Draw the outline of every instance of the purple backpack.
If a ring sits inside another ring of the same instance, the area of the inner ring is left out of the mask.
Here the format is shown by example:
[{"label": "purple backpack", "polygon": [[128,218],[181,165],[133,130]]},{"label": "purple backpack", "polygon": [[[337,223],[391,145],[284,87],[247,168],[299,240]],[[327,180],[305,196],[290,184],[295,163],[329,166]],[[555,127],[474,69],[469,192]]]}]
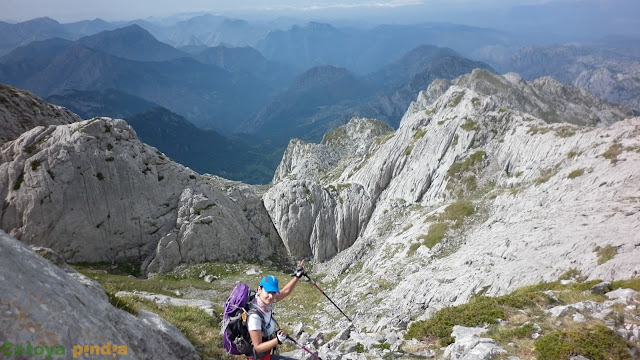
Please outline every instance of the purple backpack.
[{"label": "purple backpack", "polygon": [[[223,317],[221,333],[223,338],[223,345],[225,349],[229,354],[238,355],[244,354],[245,355],[254,353],[247,327],[247,322],[249,315],[249,304],[255,295],[255,292],[251,291],[248,285],[239,282],[233,289],[223,308]],[[252,311],[251,313],[256,313],[264,320],[259,312]]]}]

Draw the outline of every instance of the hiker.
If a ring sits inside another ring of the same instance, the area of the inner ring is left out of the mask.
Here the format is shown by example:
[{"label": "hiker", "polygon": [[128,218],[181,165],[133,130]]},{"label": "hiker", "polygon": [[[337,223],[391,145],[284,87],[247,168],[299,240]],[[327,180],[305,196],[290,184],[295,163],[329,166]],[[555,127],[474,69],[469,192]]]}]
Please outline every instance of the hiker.
[{"label": "hiker", "polygon": [[275,330],[279,327],[273,316],[273,304],[288,296],[292,292],[300,278],[306,274],[304,267],[304,261],[298,261],[295,276],[280,290],[278,280],[275,276],[269,275],[262,278],[255,297],[249,304],[249,308],[256,311],[251,311],[247,321],[247,325],[252,344],[253,344],[254,354],[247,355],[248,359],[259,360],[281,360],[294,359],[280,355],[272,354],[272,350],[287,339],[287,334],[283,329]]}]

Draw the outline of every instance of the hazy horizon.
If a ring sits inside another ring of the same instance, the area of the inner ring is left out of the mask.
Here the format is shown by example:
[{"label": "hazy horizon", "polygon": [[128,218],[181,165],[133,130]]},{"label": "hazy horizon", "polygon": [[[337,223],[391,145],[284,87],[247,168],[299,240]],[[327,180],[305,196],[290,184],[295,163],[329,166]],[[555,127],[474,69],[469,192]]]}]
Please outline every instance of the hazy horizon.
[{"label": "hazy horizon", "polygon": [[[96,3],[89,6],[83,0],[61,0],[54,2],[43,0],[1,0],[5,5],[0,20],[16,22],[20,22],[40,17],[49,17],[61,22],[72,22],[99,18],[109,21],[123,21],[153,17],[166,17],[183,13],[217,13],[223,15],[261,12],[265,16],[281,16],[296,13],[301,16],[323,15],[329,13],[339,17],[341,13],[352,16],[354,11],[384,10],[388,12],[409,8],[413,10],[426,6],[433,12],[457,10],[472,10],[496,9],[524,5],[532,5],[549,2],[542,0],[498,0],[484,1],[480,5],[478,1],[460,0],[359,0],[335,1],[318,0],[312,1],[280,0],[267,3],[259,0],[238,0],[233,2],[216,0],[191,0],[179,2],[164,0],[140,0],[135,2],[120,0]],[[558,2],[562,0],[551,0],[551,2]]]},{"label": "hazy horizon", "polygon": [[88,5],[83,0],[61,0],[54,2],[46,0],[1,0],[3,10],[0,20],[15,23],[42,17],[48,17],[62,23],[66,23],[99,18],[110,22],[144,19],[158,21],[165,19],[186,19],[191,15],[208,13],[253,21],[290,17],[309,21],[338,22],[358,24],[409,24],[425,22],[443,22],[527,32],[565,32],[582,33],[586,36],[600,36],[606,34],[620,34],[640,36],[640,2],[632,0],[491,0],[487,1],[473,0],[359,0],[337,1],[319,0],[302,2],[297,0],[280,0],[267,3],[257,0],[220,1],[194,0],[178,2],[166,0],[148,0],[134,1],[115,0]]}]

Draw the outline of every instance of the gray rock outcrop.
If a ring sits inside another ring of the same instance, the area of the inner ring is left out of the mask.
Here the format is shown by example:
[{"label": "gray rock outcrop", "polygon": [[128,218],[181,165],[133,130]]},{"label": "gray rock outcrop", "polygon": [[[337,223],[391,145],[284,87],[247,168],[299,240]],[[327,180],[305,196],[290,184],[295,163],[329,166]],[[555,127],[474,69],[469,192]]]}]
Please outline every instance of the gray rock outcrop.
[{"label": "gray rock outcrop", "polygon": [[108,350],[110,358],[115,345],[120,355],[125,351],[128,359],[200,359],[193,346],[176,327],[153,313],[142,311],[136,316],[112,306],[104,293],[99,297],[90,289],[70,276],[63,270],[35,253],[23,244],[0,230],[0,306],[3,312],[0,318],[0,331],[4,343],[11,343],[10,351],[16,351],[20,345],[24,350],[24,356],[17,354],[15,358],[28,359],[27,346],[32,346],[32,355],[39,353],[45,355],[50,350],[61,356],[63,351],[67,359],[95,351],[85,349],[84,345],[101,347],[101,355]]},{"label": "gray rock outcrop", "polygon": [[326,187],[320,185],[326,178],[338,175],[334,170],[338,165],[364,156],[376,146],[374,139],[392,132],[389,126],[379,121],[357,118],[353,118],[349,123],[325,135],[321,144],[307,144],[295,139],[291,142],[274,177],[275,185],[264,194],[263,199],[265,206],[289,253],[295,258],[310,257],[317,261],[323,261],[350,247],[365,227],[373,207],[372,199],[359,184],[339,183]]},{"label": "gray rock outcrop", "polygon": [[0,147],[0,228],[27,244],[50,247],[66,260],[74,262],[128,262],[141,263],[143,272],[168,272],[179,264],[209,261],[235,261],[287,255],[255,189],[212,176],[202,176],[170,160],[154,148],[140,142],[132,128],[124,121],[105,118],[96,118],[67,125],[37,127]]},{"label": "gray rock outcrop", "polygon": [[494,358],[497,354],[506,353],[505,349],[500,348],[493,339],[482,337],[480,336],[488,331],[483,328],[472,328],[455,325],[451,336],[455,338],[455,342],[449,345],[445,350],[443,355],[443,359],[452,360],[488,360]]}]

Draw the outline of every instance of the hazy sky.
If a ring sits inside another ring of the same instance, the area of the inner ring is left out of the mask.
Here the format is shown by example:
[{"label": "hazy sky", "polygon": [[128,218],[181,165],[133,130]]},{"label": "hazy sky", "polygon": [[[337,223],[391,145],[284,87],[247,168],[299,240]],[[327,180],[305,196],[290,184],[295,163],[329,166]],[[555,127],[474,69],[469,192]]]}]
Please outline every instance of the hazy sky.
[{"label": "hazy sky", "polygon": [[225,14],[238,13],[244,11],[261,11],[269,15],[301,13],[311,16],[315,13],[319,14],[344,12],[353,13],[376,10],[384,11],[417,9],[444,10],[481,8],[485,9],[528,4],[534,4],[559,0],[351,0],[341,1],[319,0],[153,0],[0,0],[0,19],[7,21],[23,21],[38,17],[48,16],[61,22],[68,22],[98,18],[111,21],[165,16],[180,13],[201,11]]}]

